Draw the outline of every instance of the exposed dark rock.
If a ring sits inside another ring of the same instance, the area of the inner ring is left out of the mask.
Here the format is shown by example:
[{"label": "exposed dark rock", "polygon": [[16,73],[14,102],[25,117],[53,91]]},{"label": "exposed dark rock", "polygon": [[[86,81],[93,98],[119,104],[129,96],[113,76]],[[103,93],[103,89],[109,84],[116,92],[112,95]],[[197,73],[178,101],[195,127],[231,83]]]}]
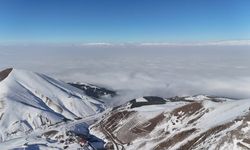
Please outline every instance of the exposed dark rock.
[{"label": "exposed dark rock", "polygon": [[131,104],[131,108],[139,107],[147,105],[158,105],[165,104],[166,102],[166,100],[162,99],[164,98],[153,96],[145,96],[147,97],[142,97],[148,101],[146,102],[137,102],[136,99],[131,100],[129,103]]},{"label": "exposed dark rock", "polygon": [[102,87],[100,87],[93,85],[89,84],[77,83],[68,83],[71,85],[79,89],[83,90],[86,95],[94,98],[100,98],[104,96],[108,96],[113,97],[117,95],[116,91],[110,90],[106,88]]},{"label": "exposed dark rock", "polygon": [[0,82],[3,81],[7,76],[8,78],[8,76],[11,72],[13,69],[14,68],[8,68],[0,72]]}]

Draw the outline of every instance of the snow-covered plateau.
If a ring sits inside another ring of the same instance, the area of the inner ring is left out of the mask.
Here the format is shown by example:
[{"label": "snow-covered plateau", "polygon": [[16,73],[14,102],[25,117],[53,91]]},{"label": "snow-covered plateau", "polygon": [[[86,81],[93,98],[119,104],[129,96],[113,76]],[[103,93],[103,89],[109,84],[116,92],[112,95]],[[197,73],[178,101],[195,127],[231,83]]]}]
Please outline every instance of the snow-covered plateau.
[{"label": "snow-covered plateau", "polygon": [[106,89],[87,84],[67,83],[54,79],[43,74],[10,68],[0,72],[0,150],[14,150],[25,149],[32,150],[43,149],[96,150],[108,149],[123,150],[189,150],[193,149],[198,150],[202,149],[207,150],[245,150],[250,149],[250,99],[242,99],[238,100],[213,96],[201,95],[182,97],[163,98],[155,96],[145,96],[131,100],[122,105],[111,108],[105,104],[103,97],[115,97],[117,93]]}]

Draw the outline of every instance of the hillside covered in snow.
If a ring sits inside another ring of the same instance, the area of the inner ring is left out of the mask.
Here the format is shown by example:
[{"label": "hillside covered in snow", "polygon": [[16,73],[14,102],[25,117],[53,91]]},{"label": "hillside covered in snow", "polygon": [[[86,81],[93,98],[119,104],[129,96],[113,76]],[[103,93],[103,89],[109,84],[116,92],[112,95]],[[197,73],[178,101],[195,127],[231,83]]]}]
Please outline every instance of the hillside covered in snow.
[{"label": "hillside covered in snow", "polygon": [[176,97],[163,99],[159,97],[144,97],[133,100],[121,106],[115,108],[104,116],[105,117],[93,126],[92,130],[94,134],[104,139],[107,143],[106,147],[109,149],[130,150],[199,150],[203,149],[208,150],[245,150],[250,149],[250,100],[235,100],[224,98],[213,97],[198,95],[199,96],[187,97]]},{"label": "hillside covered in snow", "polygon": [[16,138],[22,137],[38,129],[41,129],[58,124],[69,121],[79,120],[79,119],[93,116],[105,110],[105,107],[103,102],[97,99],[92,98],[86,95],[80,90],[70,85],[58,80],[53,79],[43,74],[20,70],[10,68],[0,72],[0,141],[3,142]]},{"label": "hillside covered in snow", "polygon": [[118,94],[116,91],[110,90],[86,83],[72,83],[68,84],[58,80],[54,79],[43,74],[10,68],[0,72],[0,149],[5,150],[28,149],[28,150],[45,149],[52,149],[59,150],[66,149],[73,150],[77,149],[88,150],[179,150],[198,150],[202,149],[209,150],[245,150],[250,149],[250,99],[234,99],[202,95],[179,97],[164,98],[155,96],[145,96],[131,100],[122,105],[111,108],[104,103],[104,99],[108,97],[114,97]]}]

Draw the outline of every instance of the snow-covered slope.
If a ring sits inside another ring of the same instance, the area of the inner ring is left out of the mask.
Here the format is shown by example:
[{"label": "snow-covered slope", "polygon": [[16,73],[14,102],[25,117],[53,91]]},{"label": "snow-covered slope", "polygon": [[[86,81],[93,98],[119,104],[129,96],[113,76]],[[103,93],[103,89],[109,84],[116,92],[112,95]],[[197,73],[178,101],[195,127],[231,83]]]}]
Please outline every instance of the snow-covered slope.
[{"label": "snow-covered slope", "polygon": [[[106,114],[104,118],[94,125],[93,124],[92,131],[97,135],[105,139],[107,143],[106,147],[110,149],[115,149],[138,150],[142,149],[153,150],[189,150],[194,149],[198,150],[202,149],[221,150],[231,150],[250,149],[250,100],[233,100],[225,98],[219,98],[200,95],[199,96],[187,97],[176,97],[165,99],[165,103],[163,105],[163,99],[156,97],[144,97],[133,100],[126,104],[116,108]],[[161,103],[151,103],[154,98]]]},{"label": "snow-covered slope", "polygon": [[80,90],[72,86],[61,81],[56,80],[42,74],[26,71],[14,69],[8,69],[0,72],[0,141],[4,141],[9,139],[18,137],[28,133],[35,129],[44,127],[52,125],[64,121],[78,119],[89,116],[94,115],[104,110],[105,108],[102,102],[87,96]]},{"label": "snow-covered slope", "polygon": [[0,149],[3,150],[61,150],[65,149],[74,150],[104,150],[104,141],[98,138],[90,133],[88,127],[89,127],[88,122],[89,124],[88,120],[94,119],[90,117],[91,118],[85,119],[87,118],[72,122],[64,122],[48,127],[45,129],[38,129],[27,135],[2,142],[0,144]]},{"label": "snow-covered slope", "polygon": [[[81,85],[80,89],[42,74],[26,71],[14,69],[6,69],[0,73],[0,149],[69,149],[103,149],[105,139],[107,149],[136,150],[144,149],[147,150],[191,150],[210,149],[227,150],[250,149],[250,99],[237,100],[200,95],[189,97],[183,97],[163,98],[154,96],[150,96],[134,99],[123,105],[111,109],[105,109],[104,103],[94,97],[96,96],[89,97],[81,88],[90,89],[90,95],[97,91],[97,95],[107,95],[107,91],[91,86]],[[90,134],[88,125],[92,125]]]}]

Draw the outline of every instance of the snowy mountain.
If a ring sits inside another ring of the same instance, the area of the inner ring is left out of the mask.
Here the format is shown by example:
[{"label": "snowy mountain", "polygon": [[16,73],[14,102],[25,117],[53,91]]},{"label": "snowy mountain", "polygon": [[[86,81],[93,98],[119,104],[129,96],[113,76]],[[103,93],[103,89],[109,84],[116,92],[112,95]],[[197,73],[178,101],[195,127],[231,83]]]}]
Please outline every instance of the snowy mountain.
[{"label": "snowy mountain", "polygon": [[66,149],[73,150],[77,149],[88,150],[101,150],[105,149],[112,150],[138,150],[142,149],[149,150],[198,150],[202,149],[221,150],[227,150],[250,149],[250,99],[239,100],[201,95],[185,97],[181,97],[163,98],[155,96],[145,96],[131,100],[124,104],[113,108],[107,108],[99,98],[108,96],[111,97],[116,95],[115,91],[88,84],[79,83],[69,84],[65,83],[42,74],[10,68],[0,72],[0,150],[9,150],[25,149],[29,150],[40,149],[54,149],[59,150]]},{"label": "snowy mountain", "polygon": [[72,86],[61,81],[56,80],[42,74],[26,71],[14,69],[6,69],[0,73],[0,141],[4,141],[23,136],[39,128],[43,128],[57,124],[64,121],[79,119],[95,115],[101,112],[105,109],[103,102],[85,95],[82,91]]},{"label": "snowy mountain", "polygon": [[94,134],[103,139],[107,142],[106,147],[108,149],[133,150],[137,149],[154,150],[189,150],[193,149],[198,150],[202,149],[221,150],[241,150],[250,149],[250,100],[236,100],[198,95],[199,96],[187,97],[176,97],[163,99],[158,97],[142,97],[131,101],[121,106],[115,108],[104,116],[104,118],[94,125],[91,130]]}]

